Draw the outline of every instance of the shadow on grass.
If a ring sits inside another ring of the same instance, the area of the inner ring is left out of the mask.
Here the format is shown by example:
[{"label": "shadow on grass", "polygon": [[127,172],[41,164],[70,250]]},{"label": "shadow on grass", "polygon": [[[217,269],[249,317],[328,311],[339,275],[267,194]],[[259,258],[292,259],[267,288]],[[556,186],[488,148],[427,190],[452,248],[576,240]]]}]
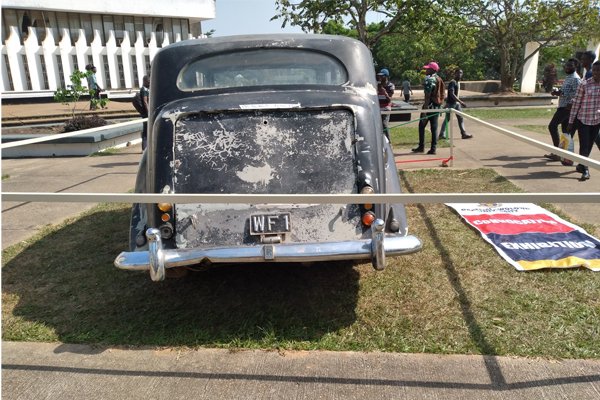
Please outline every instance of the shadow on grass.
[{"label": "shadow on grass", "polygon": [[[499,364],[495,357],[498,353],[492,344],[488,341],[480,324],[477,320],[473,312],[471,302],[466,292],[449,251],[444,245],[431,218],[428,216],[426,208],[420,203],[417,208],[430,234],[435,246],[438,250],[443,261],[443,266],[451,286],[456,294],[465,323],[472,341],[477,347],[480,353],[485,356],[493,356],[491,357],[484,357],[484,361],[491,380],[495,385],[505,385],[506,383]],[[399,176],[407,192],[413,193],[414,191],[405,175],[401,173]]]},{"label": "shadow on grass", "polygon": [[4,256],[6,263],[3,267],[4,340],[58,340],[70,343],[96,343],[130,345],[248,347],[280,346],[292,342],[317,341],[327,333],[352,324],[355,320],[359,274],[349,263],[322,263],[309,266],[278,264],[222,267],[199,273],[191,273],[186,278],[153,283],[147,274],[117,270],[112,263],[117,254],[127,247],[129,207],[120,206],[110,210],[98,209],[38,240],[12,258]]}]

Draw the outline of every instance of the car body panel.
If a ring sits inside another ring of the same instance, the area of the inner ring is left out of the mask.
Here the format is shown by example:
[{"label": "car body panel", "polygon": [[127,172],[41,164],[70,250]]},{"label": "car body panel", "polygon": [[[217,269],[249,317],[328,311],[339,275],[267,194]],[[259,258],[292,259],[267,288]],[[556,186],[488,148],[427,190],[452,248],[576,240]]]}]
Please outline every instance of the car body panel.
[{"label": "car body panel", "polygon": [[[148,146],[141,163],[135,190],[141,193],[259,193],[271,194],[340,193],[358,193],[367,185],[376,193],[401,193],[391,147],[383,135],[372,62],[368,49],[357,40],[329,35],[257,35],[245,37],[213,38],[179,42],[160,51],[155,58],[152,71]],[[290,204],[175,204],[167,214],[152,204],[133,205],[129,250],[150,253],[147,258],[124,251],[114,263],[125,269],[143,259],[155,266],[170,268],[183,265],[165,263],[165,258],[196,254],[188,262],[198,262],[197,254],[214,254],[214,249],[225,248],[233,261],[235,251],[256,247],[263,260],[274,261],[277,254],[309,249],[317,254],[304,254],[297,259],[336,260],[334,243],[347,243],[342,247],[356,250],[342,252],[347,259],[372,258],[377,251],[383,258],[385,235],[395,239],[388,245],[390,254],[403,254],[420,249],[419,240],[409,236],[404,205],[398,204],[373,204],[371,210],[379,220],[371,228],[360,221],[367,210],[364,205]],[[207,263],[213,259],[200,256]],[[287,260],[295,258],[288,253]],[[220,257],[211,258],[224,262]]]}]

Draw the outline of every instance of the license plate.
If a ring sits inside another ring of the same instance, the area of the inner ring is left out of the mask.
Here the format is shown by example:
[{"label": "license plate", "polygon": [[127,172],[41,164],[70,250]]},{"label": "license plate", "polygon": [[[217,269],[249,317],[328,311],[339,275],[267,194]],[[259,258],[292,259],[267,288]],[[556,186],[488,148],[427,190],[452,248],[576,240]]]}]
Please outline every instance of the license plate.
[{"label": "license plate", "polygon": [[253,235],[278,234],[290,232],[290,213],[283,213],[281,214],[259,214],[250,216],[250,234]]}]

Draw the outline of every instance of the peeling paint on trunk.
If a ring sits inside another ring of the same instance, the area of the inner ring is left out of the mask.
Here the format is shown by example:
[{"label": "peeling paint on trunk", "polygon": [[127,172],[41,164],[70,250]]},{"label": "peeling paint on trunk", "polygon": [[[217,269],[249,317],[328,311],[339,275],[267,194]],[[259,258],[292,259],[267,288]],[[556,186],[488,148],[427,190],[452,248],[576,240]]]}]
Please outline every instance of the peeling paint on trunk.
[{"label": "peeling paint on trunk", "polygon": [[[270,194],[319,193],[356,193],[356,171],[355,152],[352,145],[355,134],[353,113],[346,109],[327,110],[268,110],[190,115],[177,121],[175,132],[174,155],[178,162],[174,163],[174,191],[192,193],[261,193]],[[363,235],[358,206],[320,205],[291,206],[287,205],[249,205],[245,206],[219,205],[178,204],[176,208],[176,242],[178,247],[193,247],[205,245],[229,245],[258,243],[261,237],[249,236],[249,219],[252,214],[264,214],[290,212],[292,231],[281,238],[283,242],[294,241],[306,242],[355,239]]]}]

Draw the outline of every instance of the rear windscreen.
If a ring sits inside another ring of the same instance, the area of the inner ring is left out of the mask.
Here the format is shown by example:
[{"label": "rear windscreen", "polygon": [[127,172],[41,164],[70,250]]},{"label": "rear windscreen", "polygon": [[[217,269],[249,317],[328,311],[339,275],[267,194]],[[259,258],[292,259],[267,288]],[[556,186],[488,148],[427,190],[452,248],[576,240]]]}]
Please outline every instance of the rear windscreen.
[{"label": "rear windscreen", "polygon": [[346,69],[338,60],[328,55],[313,51],[301,49],[260,49],[219,54],[193,61],[181,70],[177,83],[180,90],[189,91],[246,86],[299,85],[343,85],[348,79]]}]

